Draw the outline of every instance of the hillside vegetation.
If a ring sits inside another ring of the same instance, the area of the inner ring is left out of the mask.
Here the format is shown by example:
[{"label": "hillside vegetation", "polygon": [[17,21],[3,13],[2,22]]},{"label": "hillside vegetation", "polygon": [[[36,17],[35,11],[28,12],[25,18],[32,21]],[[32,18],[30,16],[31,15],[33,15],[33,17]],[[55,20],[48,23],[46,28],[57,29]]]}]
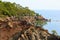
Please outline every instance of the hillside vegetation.
[{"label": "hillside vegetation", "polygon": [[20,16],[18,15],[23,16],[35,16],[37,14],[35,12],[31,10],[27,7],[22,7],[21,5],[14,3],[8,2],[4,2],[0,1],[0,15],[1,13],[0,17],[1,15],[12,16]]}]

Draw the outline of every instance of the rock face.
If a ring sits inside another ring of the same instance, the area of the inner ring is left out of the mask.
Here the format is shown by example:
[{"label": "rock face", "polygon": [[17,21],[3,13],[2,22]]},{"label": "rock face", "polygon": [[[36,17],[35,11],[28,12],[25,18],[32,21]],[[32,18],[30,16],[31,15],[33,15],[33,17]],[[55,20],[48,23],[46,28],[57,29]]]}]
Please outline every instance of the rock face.
[{"label": "rock face", "polygon": [[[33,22],[33,20],[36,20],[32,17],[29,18],[29,17],[25,17],[25,19],[24,18],[22,18],[23,20],[20,20],[18,18],[10,18],[10,17],[7,17],[4,20],[2,19],[0,20],[0,40],[59,40],[59,38],[56,36],[49,33],[48,30],[43,29],[42,27],[35,27],[34,25],[29,24],[30,22]],[[3,21],[2,20],[3,20]]]},{"label": "rock face", "polygon": [[[21,40],[24,39],[24,40],[47,40],[47,38],[48,36],[51,36],[47,33],[43,31],[42,30],[39,29],[38,28],[36,29],[37,28],[31,27],[29,29],[23,32],[23,33],[20,35],[20,37],[18,38],[18,40]],[[41,30],[39,31],[39,30]],[[22,38],[22,39],[21,39]]]}]

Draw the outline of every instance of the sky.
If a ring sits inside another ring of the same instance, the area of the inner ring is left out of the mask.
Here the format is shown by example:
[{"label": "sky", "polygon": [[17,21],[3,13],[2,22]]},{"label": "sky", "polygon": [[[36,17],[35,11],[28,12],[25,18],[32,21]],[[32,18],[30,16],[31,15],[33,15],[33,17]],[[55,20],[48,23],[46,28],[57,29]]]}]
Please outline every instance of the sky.
[{"label": "sky", "polygon": [[[14,2],[23,6],[23,7],[27,7],[26,6],[38,13],[42,15],[44,17],[48,19],[51,19],[53,21],[44,26],[45,29],[48,29],[49,32],[53,31],[51,30],[56,30],[59,35],[60,35],[60,0],[2,0],[5,1]],[[57,21],[58,21],[58,22],[57,23]]]},{"label": "sky", "polygon": [[60,10],[60,0],[2,0],[5,1],[16,2],[16,3],[21,5],[25,7],[26,6],[27,6],[31,9],[36,10]]}]

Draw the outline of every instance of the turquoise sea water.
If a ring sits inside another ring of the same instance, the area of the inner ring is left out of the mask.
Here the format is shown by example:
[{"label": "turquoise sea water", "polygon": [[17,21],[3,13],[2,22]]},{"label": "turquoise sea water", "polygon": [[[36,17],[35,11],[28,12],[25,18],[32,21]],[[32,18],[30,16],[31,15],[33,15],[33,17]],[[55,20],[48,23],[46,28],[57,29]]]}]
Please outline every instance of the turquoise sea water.
[{"label": "turquoise sea water", "polygon": [[44,26],[45,29],[49,29],[47,30],[51,33],[52,30],[57,30],[55,31],[59,34],[57,35],[60,35],[60,10],[36,10],[34,11],[40,14],[44,17],[48,19],[51,19],[51,22],[49,22],[45,25]]}]

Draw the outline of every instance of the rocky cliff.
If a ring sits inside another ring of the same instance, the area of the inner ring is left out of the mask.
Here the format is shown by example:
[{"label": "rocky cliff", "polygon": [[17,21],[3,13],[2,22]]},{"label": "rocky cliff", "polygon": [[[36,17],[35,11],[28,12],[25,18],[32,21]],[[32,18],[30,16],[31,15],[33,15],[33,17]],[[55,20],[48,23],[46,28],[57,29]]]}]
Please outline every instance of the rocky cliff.
[{"label": "rocky cliff", "polygon": [[[47,21],[49,20],[46,19],[38,13],[37,13],[32,10],[31,10],[27,7],[23,7],[19,4],[13,3],[6,1],[8,2],[5,2],[1,0],[0,1],[0,40],[60,40],[60,37],[49,33],[47,29],[46,31],[43,27],[46,23],[47,25]],[[49,21],[51,21],[50,19]]]},{"label": "rocky cliff", "polygon": [[[33,17],[26,16],[22,18],[17,19],[19,18],[15,17],[10,17],[0,18],[0,40],[60,40],[60,38],[56,36],[49,33],[48,30],[46,30],[39,26],[35,26],[34,24],[35,22],[34,21],[36,17]],[[41,20],[45,21],[47,20],[41,17],[37,17],[37,18]]]}]

